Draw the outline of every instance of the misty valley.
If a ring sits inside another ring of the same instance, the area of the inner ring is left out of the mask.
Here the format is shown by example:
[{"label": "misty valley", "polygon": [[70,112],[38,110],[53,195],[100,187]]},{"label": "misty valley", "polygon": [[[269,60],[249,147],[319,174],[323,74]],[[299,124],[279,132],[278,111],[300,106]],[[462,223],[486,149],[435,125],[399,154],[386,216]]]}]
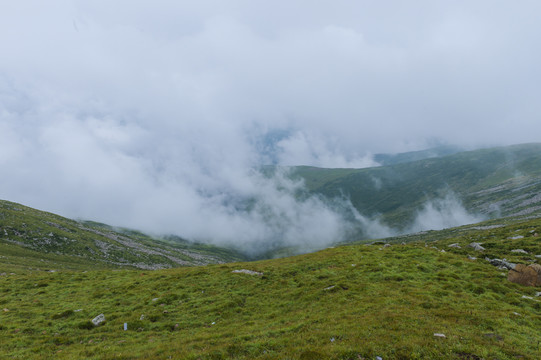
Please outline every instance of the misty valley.
[{"label": "misty valley", "polygon": [[541,196],[541,144],[528,144],[440,154],[420,152],[383,157],[381,166],[358,169],[330,169],[304,166],[292,167],[266,166],[257,172],[258,192],[224,198],[222,205],[237,213],[229,219],[252,221],[254,237],[229,242],[226,238],[190,238],[182,234],[157,234],[85,220],[74,220],[7,201],[0,201],[0,354],[6,358],[113,359],[157,358],[200,359],[405,359],[537,359],[541,354],[538,329],[541,324]]}]

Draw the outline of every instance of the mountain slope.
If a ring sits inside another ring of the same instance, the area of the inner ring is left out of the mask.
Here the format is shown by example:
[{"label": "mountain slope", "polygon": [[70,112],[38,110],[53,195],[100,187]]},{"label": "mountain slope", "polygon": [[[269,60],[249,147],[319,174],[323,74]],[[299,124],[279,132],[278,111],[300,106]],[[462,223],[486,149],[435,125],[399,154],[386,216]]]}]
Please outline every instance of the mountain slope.
[{"label": "mountain slope", "polygon": [[527,144],[521,145],[464,152],[447,156],[367,169],[325,169],[310,167],[299,167],[293,168],[292,176],[303,178],[310,192],[323,195],[328,198],[347,197],[359,212],[368,216],[381,215],[383,222],[395,228],[403,229],[410,225],[416,215],[428,201],[444,198],[449,193],[456,195],[468,211],[490,217],[525,215],[540,212],[541,208],[541,162],[541,144]]},{"label": "mountain slope", "polygon": [[23,258],[27,267],[52,268],[69,268],[73,269],[88,268],[104,268],[127,267],[146,269],[153,269],[192,265],[200,265],[242,260],[243,256],[231,250],[200,244],[193,244],[176,237],[169,237],[162,239],[156,239],[135,231],[123,229],[114,229],[107,225],[90,222],[79,222],[6,201],[0,201],[0,249],[4,257],[3,266],[10,263],[19,264]]},{"label": "mountain slope", "polygon": [[[46,359],[168,359],[377,359],[537,359],[541,358],[539,335],[541,303],[536,295],[538,289],[518,285],[507,281],[506,272],[491,265],[484,257],[506,258],[514,262],[528,263],[538,260],[541,253],[541,219],[524,222],[469,230],[455,237],[429,243],[417,241],[404,245],[349,245],[295,257],[247,263],[238,263],[149,271],[63,271],[51,272],[23,270],[0,274],[0,354],[0,358]],[[103,313],[107,322],[96,327],[89,321]],[[473,241],[482,242],[486,250],[477,251],[467,245]],[[527,253],[511,251],[518,248],[524,249]],[[449,247],[454,242],[461,247]]]}]

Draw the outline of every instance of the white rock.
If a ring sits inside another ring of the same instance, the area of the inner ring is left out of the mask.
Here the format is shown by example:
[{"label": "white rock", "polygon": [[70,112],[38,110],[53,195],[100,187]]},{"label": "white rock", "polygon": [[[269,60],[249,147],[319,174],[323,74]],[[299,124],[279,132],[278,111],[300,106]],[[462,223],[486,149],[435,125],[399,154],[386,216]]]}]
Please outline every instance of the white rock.
[{"label": "white rock", "polygon": [[515,249],[513,250],[510,251],[514,253],[519,253],[528,254],[528,252],[522,249]]},{"label": "white rock", "polygon": [[441,333],[434,333],[434,336],[437,337],[445,338],[447,337],[443,334]]},{"label": "white rock", "polygon": [[239,270],[233,270],[232,273],[242,273],[246,274],[251,275],[263,276],[263,273],[245,269],[241,269]]},{"label": "white rock", "polygon": [[461,247],[458,243],[455,243],[448,245],[448,247],[455,248],[456,248],[460,249]]},{"label": "white rock", "polygon": [[473,248],[473,249],[477,251],[481,251],[485,250],[485,248],[481,246],[481,243],[473,242],[468,245],[468,246]]},{"label": "white rock", "polygon": [[93,326],[98,326],[105,322],[105,315],[103,314],[101,314],[97,316],[92,320],[92,323],[95,325]]}]

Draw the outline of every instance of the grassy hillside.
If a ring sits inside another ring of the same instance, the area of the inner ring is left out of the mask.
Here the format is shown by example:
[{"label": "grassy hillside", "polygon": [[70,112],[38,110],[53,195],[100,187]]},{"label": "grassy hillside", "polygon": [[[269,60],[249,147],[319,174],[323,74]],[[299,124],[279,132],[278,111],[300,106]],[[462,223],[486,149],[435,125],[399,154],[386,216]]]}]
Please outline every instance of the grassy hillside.
[{"label": "grassy hillside", "polygon": [[[528,263],[539,259],[541,220],[531,221],[469,231],[467,235],[429,243],[418,241],[403,245],[349,245],[300,256],[274,260],[149,271],[133,270],[109,271],[39,271],[20,268],[0,275],[0,358],[41,359],[169,359],[374,359],[378,356],[385,359],[537,359],[541,357],[539,330],[541,323],[541,301],[534,294],[541,289],[528,288],[508,282],[504,271],[490,265],[483,257],[506,258],[510,261]],[[103,312],[106,323],[95,328],[89,321]],[[467,246],[472,241],[482,242],[486,250],[481,253]],[[242,269],[257,271],[260,275],[231,272]],[[460,243],[461,249],[448,247],[450,243]],[[517,248],[524,249],[528,254],[511,252]]]},{"label": "grassy hillside", "polygon": [[321,194],[330,198],[346,196],[354,205],[362,214],[369,216],[381,213],[384,223],[396,228],[405,228],[411,223],[417,212],[428,200],[444,197],[447,193],[452,192],[460,197],[465,207],[470,211],[492,217],[498,217],[539,213],[541,206],[541,144],[527,144],[514,146],[464,152],[447,156],[381,167],[364,169],[325,169],[309,167],[298,167],[294,169],[293,176],[302,177],[311,193]]},{"label": "grassy hillside", "polygon": [[3,257],[0,267],[0,271],[7,271],[15,267],[50,269],[90,269],[127,267],[131,268],[152,269],[192,265],[201,265],[242,260],[243,256],[233,251],[202,244],[193,244],[176,237],[156,239],[132,230],[116,229],[106,225],[90,222],[80,222],[6,201],[0,201],[0,253]]}]

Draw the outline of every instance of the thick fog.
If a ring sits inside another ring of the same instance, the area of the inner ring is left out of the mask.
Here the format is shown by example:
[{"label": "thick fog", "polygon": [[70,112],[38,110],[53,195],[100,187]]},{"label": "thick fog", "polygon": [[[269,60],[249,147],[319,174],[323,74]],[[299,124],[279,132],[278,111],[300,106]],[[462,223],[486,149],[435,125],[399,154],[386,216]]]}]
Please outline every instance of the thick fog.
[{"label": "thick fog", "polygon": [[[438,144],[452,144],[467,148],[538,141],[541,128],[540,71],[541,2],[533,1],[450,1],[342,1],[324,2],[302,1],[267,2],[257,1],[38,1],[20,0],[0,3],[0,198],[73,217],[95,220],[156,233],[173,233],[190,239],[242,246],[256,251],[287,244],[315,249],[349,236],[360,223],[372,237],[390,233],[376,221],[361,217],[352,222],[347,202],[330,204],[317,197],[306,198],[295,196],[304,184],[291,182],[284,174],[268,179],[254,171],[262,165],[311,165],[325,167],[375,167],[372,155],[422,149]],[[431,215],[444,203],[433,204],[422,210]],[[436,215],[431,223],[418,228],[440,226]],[[458,212],[456,220],[469,216]]]}]

